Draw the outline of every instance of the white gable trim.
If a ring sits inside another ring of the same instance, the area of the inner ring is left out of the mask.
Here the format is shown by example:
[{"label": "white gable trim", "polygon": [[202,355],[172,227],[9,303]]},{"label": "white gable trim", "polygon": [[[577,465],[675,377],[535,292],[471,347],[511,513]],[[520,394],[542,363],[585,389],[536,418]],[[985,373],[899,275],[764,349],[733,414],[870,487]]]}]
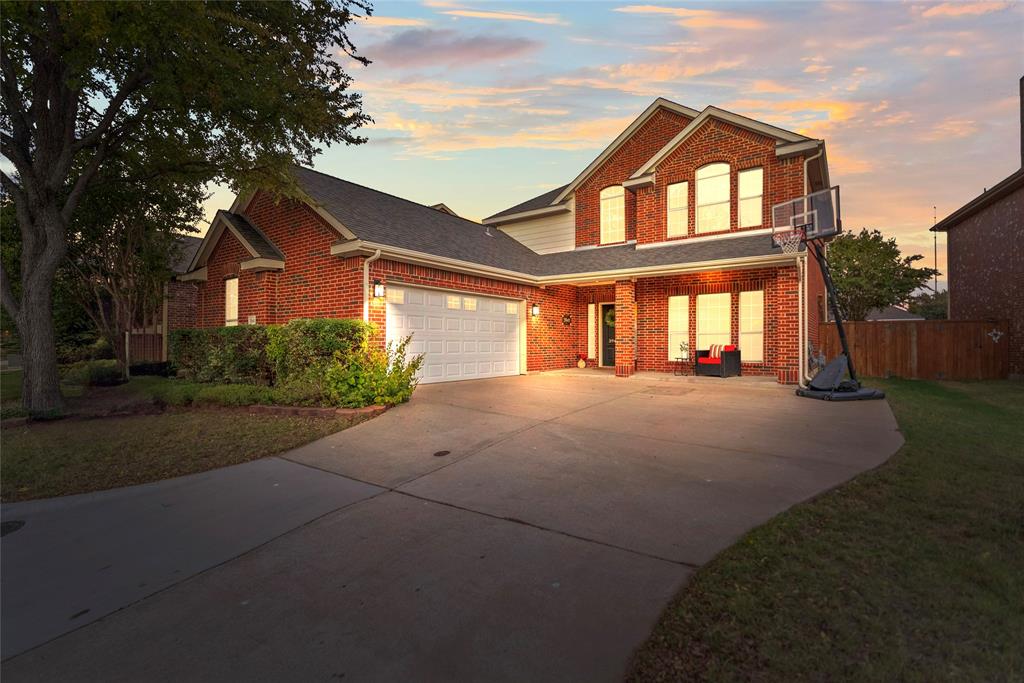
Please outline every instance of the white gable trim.
[{"label": "white gable trim", "polygon": [[509,214],[483,219],[482,224],[487,225],[499,226],[503,224],[563,213],[570,212],[572,208],[568,202],[560,204]]},{"label": "white gable trim", "polygon": [[224,216],[223,210],[218,210],[210,227],[203,239],[203,242],[193,258],[188,268],[188,273],[200,267],[205,267],[210,253],[220,238],[225,228],[229,230],[250,254],[253,258],[259,258],[260,254]]},{"label": "white gable trim", "polygon": [[658,98],[635,120],[579,175],[552,201],[550,205],[556,205],[562,203],[583,182],[611,156],[643,125],[651,118],[658,109],[663,108],[692,118],[698,116],[698,111],[662,98]]},{"label": "white gable trim", "polygon": [[706,122],[712,118],[773,138],[784,143],[801,143],[811,140],[804,136],[730,112],[709,105],[681,131],[631,176],[631,179],[638,179],[654,171],[659,163],[698,130]]}]

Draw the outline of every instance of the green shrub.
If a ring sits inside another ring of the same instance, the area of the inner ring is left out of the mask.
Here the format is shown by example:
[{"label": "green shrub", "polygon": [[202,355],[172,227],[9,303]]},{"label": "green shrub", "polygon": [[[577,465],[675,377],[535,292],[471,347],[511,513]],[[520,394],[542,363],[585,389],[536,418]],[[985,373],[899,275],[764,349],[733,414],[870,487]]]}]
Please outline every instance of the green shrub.
[{"label": "green shrub", "polygon": [[273,390],[267,386],[238,384],[229,384],[225,385],[216,385],[202,386],[195,395],[192,404],[201,405],[245,406],[259,404],[269,404],[273,402]]},{"label": "green shrub", "polygon": [[267,356],[273,368],[277,384],[284,384],[297,380],[307,380],[312,376],[319,376],[334,360],[337,355],[347,356],[364,347],[373,330],[373,326],[360,320],[346,319],[295,319],[283,325],[268,328]]},{"label": "green shrub", "polygon": [[201,382],[211,382],[269,384],[272,378],[271,368],[267,356],[267,327],[255,325],[176,330],[172,333],[170,344],[171,359],[181,377]]},{"label": "green shrub", "polygon": [[166,405],[175,406],[184,406],[192,404],[196,396],[204,385],[186,381],[173,379],[163,380],[156,378],[145,378],[145,385],[142,380],[132,380],[155,400]]},{"label": "green shrub", "polygon": [[113,360],[81,361],[69,367],[64,373],[63,381],[69,384],[84,386],[113,386],[124,382],[123,372],[118,366],[117,362]]},{"label": "green shrub", "polygon": [[316,406],[325,404],[325,395],[322,377],[314,377],[311,373],[310,377],[288,380],[273,387],[272,402],[279,405],[300,406]]},{"label": "green shrub", "polygon": [[389,343],[385,349],[371,348],[365,342],[358,351],[347,356],[337,354],[335,361],[326,371],[324,382],[326,396],[334,405],[356,408],[371,405],[395,405],[409,400],[417,384],[415,375],[423,363],[422,355],[407,360],[406,351],[412,337],[406,337],[396,345]]}]

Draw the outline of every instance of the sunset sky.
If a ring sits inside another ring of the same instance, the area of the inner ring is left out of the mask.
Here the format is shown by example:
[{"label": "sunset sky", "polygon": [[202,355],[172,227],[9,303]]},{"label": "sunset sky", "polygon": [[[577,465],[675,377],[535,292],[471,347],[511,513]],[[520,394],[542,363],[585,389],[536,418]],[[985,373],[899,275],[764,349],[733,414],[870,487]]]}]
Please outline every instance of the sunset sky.
[{"label": "sunset sky", "polygon": [[[913,2],[805,3],[628,4],[623,2],[517,3],[429,0],[422,2],[377,2],[372,19],[360,21],[351,34],[360,52],[374,61],[368,68],[352,63],[354,83],[375,123],[362,132],[370,139],[364,146],[329,148],[315,162],[318,170],[427,204],[444,202],[461,215],[476,220],[571,180],[658,95],[700,110],[709,103],[826,141],[833,182],[841,185],[845,228],[872,227],[897,237],[905,252],[925,253],[930,266],[932,206],[940,218],[1020,167],[1018,80],[1024,70],[1024,8],[1020,3],[994,2],[926,4]],[[232,195],[219,189],[207,208],[226,208]]]}]

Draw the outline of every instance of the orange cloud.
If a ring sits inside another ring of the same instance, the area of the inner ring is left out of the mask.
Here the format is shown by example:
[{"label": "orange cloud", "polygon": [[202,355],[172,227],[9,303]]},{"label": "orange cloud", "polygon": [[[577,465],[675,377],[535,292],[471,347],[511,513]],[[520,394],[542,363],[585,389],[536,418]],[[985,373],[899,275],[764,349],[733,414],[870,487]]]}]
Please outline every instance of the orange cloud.
[{"label": "orange cloud", "polygon": [[364,23],[372,27],[415,27],[424,26],[428,24],[427,20],[419,19],[398,17],[380,16],[370,16],[363,19]]},{"label": "orange cloud", "polygon": [[725,28],[739,30],[759,30],[765,28],[766,24],[761,20],[751,17],[733,16],[721,11],[650,5],[629,5],[615,8],[615,11],[636,14],[656,14],[669,15],[678,18],[677,24],[684,27],[693,28]]},{"label": "orange cloud", "polygon": [[751,92],[760,93],[768,93],[789,94],[799,92],[796,88],[787,84],[772,80],[755,80],[750,88]]},{"label": "orange cloud", "polygon": [[922,12],[921,16],[927,18],[946,17],[976,16],[1004,10],[1012,4],[1008,2],[982,2],[946,2],[931,6]]},{"label": "orange cloud", "polygon": [[920,139],[926,141],[938,141],[965,138],[974,135],[978,129],[978,124],[973,120],[950,117],[938,122],[920,136]]}]

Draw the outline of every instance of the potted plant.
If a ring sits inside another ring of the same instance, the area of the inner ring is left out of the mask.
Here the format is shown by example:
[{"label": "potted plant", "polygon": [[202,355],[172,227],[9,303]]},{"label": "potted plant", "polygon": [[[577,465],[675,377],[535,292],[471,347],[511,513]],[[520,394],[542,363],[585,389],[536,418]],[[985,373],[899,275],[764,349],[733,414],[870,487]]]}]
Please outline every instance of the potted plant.
[{"label": "potted plant", "polygon": [[581,369],[586,368],[586,362],[587,358],[586,354],[582,353],[577,353],[577,367]]},{"label": "potted plant", "polygon": [[689,345],[688,341],[683,341],[679,344],[680,358],[684,360],[689,359]]}]

